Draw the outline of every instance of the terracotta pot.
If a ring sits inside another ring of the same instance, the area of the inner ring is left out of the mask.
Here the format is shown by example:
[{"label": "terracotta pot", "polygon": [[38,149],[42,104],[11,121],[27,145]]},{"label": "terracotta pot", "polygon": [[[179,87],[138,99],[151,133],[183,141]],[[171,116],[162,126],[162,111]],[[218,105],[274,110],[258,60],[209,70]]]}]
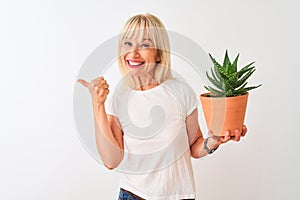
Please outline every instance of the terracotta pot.
[{"label": "terracotta pot", "polygon": [[244,124],[244,120],[246,111],[248,97],[248,93],[244,95],[240,96],[232,97],[207,97],[206,95],[210,93],[200,94],[200,99],[202,106],[208,129],[213,131],[214,135],[221,136],[225,135],[226,130],[230,130],[231,136],[236,129],[242,130],[242,125]]}]

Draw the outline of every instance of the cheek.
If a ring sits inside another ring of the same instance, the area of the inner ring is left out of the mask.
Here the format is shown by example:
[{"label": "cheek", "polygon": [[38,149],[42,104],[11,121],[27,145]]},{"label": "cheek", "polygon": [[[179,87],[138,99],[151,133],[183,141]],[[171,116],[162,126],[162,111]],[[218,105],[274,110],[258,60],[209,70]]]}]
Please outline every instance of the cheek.
[{"label": "cheek", "polygon": [[157,58],[157,51],[155,50],[146,50],[142,52],[141,53],[142,57],[146,60],[150,62],[151,62],[155,63]]},{"label": "cheek", "polygon": [[125,57],[126,54],[130,53],[131,49],[129,48],[122,48],[120,52],[121,56],[120,54],[121,57]]}]

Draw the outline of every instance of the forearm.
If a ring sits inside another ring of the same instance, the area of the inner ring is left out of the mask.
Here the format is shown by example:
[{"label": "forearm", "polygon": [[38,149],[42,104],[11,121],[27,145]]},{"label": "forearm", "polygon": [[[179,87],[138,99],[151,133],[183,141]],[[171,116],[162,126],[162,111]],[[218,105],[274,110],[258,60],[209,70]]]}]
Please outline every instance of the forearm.
[{"label": "forearm", "polygon": [[123,149],[116,139],[111,128],[105,109],[103,105],[95,109],[94,110],[94,118],[95,126],[96,142],[97,148],[100,155],[105,166],[110,169],[117,167],[123,158]]},{"label": "forearm", "polygon": [[[191,149],[192,155],[195,158],[200,158],[208,155],[209,154],[207,150],[206,151],[205,146],[204,144],[206,139],[202,137],[199,137],[196,142],[192,145]],[[209,139],[206,145],[209,150],[218,148],[218,145],[215,143],[217,142],[212,139]]]}]

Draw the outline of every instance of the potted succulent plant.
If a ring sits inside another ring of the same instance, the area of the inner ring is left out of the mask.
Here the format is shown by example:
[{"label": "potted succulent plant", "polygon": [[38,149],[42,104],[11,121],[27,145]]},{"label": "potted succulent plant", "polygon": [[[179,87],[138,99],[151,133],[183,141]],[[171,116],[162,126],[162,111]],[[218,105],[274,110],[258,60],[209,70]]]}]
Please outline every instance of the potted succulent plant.
[{"label": "potted succulent plant", "polygon": [[202,106],[207,125],[209,130],[212,130],[215,135],[220,136],[224,136],[226,130],[230,130],[232,135],[235,129],[239,129],[241,131],[245,116],[248,97],[248,91],[259,87],[262,85],[247,87],[247,80],[253,73],[255,71],[254,62],[252,62],[239,70],[237,68],[239,53],[236,57],[232,64],[229,58],[227,50],[226,49],[223,65],[219,64],[209,53],[210,58],[213,63],[213,67],[211,69],[211,76],[206,71],[207,79],[211,82],[212,86],[204,86],[209,92],[200,95],[200,99]]}]

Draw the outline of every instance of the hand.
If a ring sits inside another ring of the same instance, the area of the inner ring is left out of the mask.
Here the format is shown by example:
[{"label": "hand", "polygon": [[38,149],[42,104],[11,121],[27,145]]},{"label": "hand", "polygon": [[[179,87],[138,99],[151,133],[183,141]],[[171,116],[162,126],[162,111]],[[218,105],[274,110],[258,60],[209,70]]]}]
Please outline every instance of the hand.
[{"label": "hand", "polygon": [[82,79],[76,80],[84,86],[88,88],[92,96],[94,105],[104,105],[104,103],[106,100],[107,96],[109,92],[109,86],[104,78],[105,77],[99,77],[89,82],[88,82]]},{"label": "hand", "polygon": [[242,132],[240,132],[237,128],[234,132],[234,135],[232,136],[230,136],[230,131],[226,131],[225,134],[225,136],[215,136],[212,131],[209,131],[209,136],[214,139],[215,143],[213,148],[217,148],[220,144],[223,144],[231,140],[236,141],[236,142],[240,141],[241,137],[243,137],[245,136],[247,132],[247,128],[246,125],[243,125],[242,128]]}]

